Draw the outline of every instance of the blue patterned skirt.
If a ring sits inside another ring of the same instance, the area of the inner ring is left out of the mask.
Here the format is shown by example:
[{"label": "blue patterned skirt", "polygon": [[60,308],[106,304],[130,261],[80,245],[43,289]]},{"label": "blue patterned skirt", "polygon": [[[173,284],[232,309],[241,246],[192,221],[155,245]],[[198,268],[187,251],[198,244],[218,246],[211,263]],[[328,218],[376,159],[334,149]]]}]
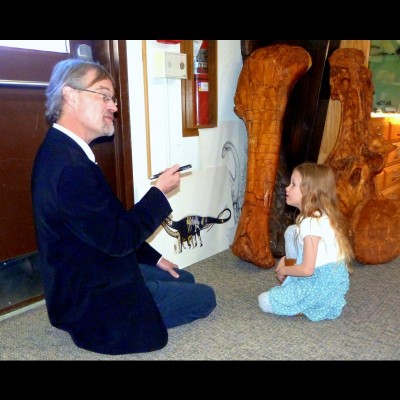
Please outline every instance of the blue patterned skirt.
[{"label": "blue patterned skirt", "polygon": [[268,291],[268,297],[273,313],[286,316],[293,316],[302,313],[312,321],[318,321],[326,319],[334,319],[340,316],[343,308],[346,303],[345,296],[349,288],[349,274],[344,262],[338,263],[330,263],[316,268],[312,276],[306,277],[299,277],[287,276],[281,286],[276,286]]}]

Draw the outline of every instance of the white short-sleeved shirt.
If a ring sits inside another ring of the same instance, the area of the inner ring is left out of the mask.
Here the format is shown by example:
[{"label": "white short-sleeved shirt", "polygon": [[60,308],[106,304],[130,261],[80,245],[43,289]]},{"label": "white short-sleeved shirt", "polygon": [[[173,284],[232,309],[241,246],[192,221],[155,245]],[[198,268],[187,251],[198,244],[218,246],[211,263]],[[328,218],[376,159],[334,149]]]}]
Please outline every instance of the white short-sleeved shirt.
[{"label": "white short-sleeved shirt", "polygon": [[301,221],[298,232],[300,233],[296,237],[297,244],[303,254],[304,246],[304,238],[309,235],[321,237],[318,245],[318,249],[315,267],[318,267],[339,260],[339,251],[336,239],[336,236],[331,226],[327,215],[323,215],[320,217],[308,217]]}]

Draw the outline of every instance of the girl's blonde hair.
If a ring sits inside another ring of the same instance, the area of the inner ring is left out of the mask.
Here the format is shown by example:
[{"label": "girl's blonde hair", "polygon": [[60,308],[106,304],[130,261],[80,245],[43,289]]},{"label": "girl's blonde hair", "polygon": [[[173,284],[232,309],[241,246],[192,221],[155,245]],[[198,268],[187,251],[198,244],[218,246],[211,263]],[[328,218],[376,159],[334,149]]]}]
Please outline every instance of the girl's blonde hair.
[{"label": "girl's blonde hair", "polygon": [[335,176],[332,170],[328,165],[309,162],[304,162],[293,169],[298,172],[302,178],[300,189],[302,196],[301,210],[296,219],[298,225],[305,217],[314,217],[317,211],[321,216],[324,212],[328,216],[332,228],[335,232],[340,254],[340,258],[344,259],[349,269],[351,269],[352,261],[354,257],[353,250],[349,238],[347,222],[340,210],[336,184]]}]

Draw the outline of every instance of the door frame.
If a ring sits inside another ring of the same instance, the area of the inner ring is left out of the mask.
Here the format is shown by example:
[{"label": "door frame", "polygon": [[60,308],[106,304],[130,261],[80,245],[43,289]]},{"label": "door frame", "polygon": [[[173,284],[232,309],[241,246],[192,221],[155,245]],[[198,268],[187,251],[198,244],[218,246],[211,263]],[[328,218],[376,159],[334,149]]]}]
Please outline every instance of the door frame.
[{"label": "door frame", "polygon": [[[115,119],[114,149],[115,163],[115,181],[113,187],[118,197],[127,209],[134,205],[134,195],[132,157],[131,132],[129,105],[127,55],[126,40],[93,40],[89,41],[77,40],[70,40],[71,55],[76,56],[79,44],[86,43],[92,46],[94,60],[104,65],[110,72],[116,82],[115,95],[118,100],[118,112]],[[96,155],[96,146],[93,149]]]}]

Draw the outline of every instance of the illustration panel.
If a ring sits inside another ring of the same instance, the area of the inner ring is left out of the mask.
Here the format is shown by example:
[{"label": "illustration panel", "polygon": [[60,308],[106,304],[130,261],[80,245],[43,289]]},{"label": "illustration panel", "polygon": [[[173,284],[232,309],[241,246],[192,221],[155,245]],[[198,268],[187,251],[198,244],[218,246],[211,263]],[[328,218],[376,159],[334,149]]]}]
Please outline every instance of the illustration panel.
[{"label": "illustration panel", "polygon": [[244,199],[246,182],[247,162],[247,134],[243,121],[223,121],[220,125],[217,133],[211,130],[205,130],[200,133],[200,147],[202,164],[204,168],[220,165],[226,165],[229,173],[230,190],[233,207],[234,227],[230,235],[232,241],[238,223]]},{"label": "illustration panel", "polygon": [[188,266],[229,248],[228,230],[233,227],[233,208],[231,196],[229,174],[226,165],[183,173],[182,174],[179,191],[168,197],[172,207],[173,211],[154,234],[147,241],[166,258],[175,263],[181,268]]}]

